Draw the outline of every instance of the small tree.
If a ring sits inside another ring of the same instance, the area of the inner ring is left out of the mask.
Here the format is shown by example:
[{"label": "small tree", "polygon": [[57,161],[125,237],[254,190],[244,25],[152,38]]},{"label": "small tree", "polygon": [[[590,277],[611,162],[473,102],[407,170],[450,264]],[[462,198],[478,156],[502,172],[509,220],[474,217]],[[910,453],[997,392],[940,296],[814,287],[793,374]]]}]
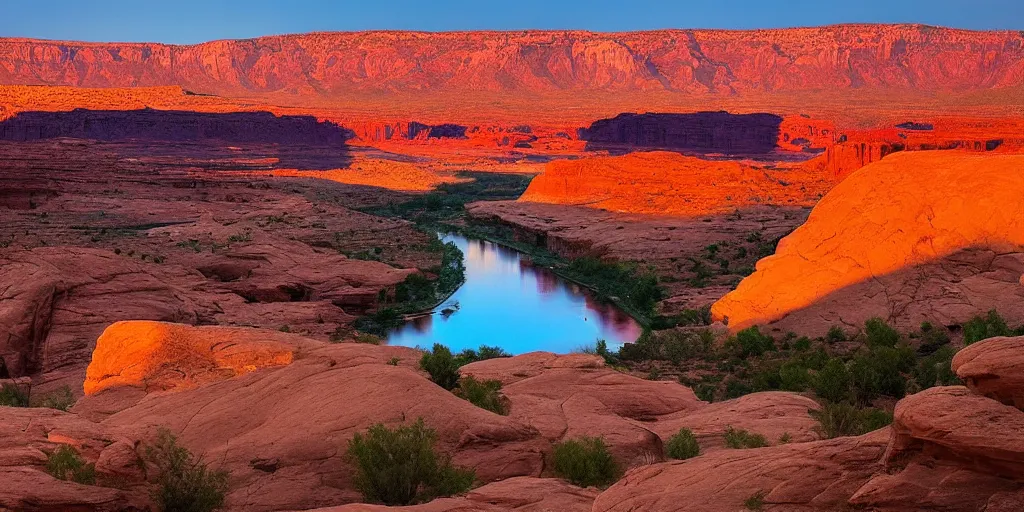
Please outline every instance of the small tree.
[{"label": "small tree", "polygon": [[468,491],[475,478],[473,471],[454,467],[448,458],[439,456],[434,449],[437,437],[435,431],[426,427],[421,418],[411,425],[398,427],[392,430],[381,424],[372,425],[366,433],[357,433],[348,444],[347,456],[356,466],[355,484],[367,501],[393,506],[428,501],[436,497],[455,495]]},{"label": "small tree", "polygon": [[899,342],[900,338],[899,333],[880,318],[876,317],[870,319],[865,322],[865,332],[867,340],[867,344],[871,347],[893,347]]},{"label": "small tree", "polygon": [[666,455],[671,458],[683,460],[698,456],[700,452],[700,448],[696,438],[692,431],[682,427],[678,432],[670,438],[666,446]]},{"label": "small tree", "polygon": [[165,512],[208,512],[222,508],[228,487],[228,472],[220,470],[210,470],[201,458],[197,458],[186,448],[178,445],[176,437],[168,430],[160,429],[156,443],[146,448],[146,458],[159,471],[158,486],[152,495],[159,508]]},{"label": "small tree", "polygon": [[420,364],[421,368],[429,374],[432,381],[447,390],[453,390],[458,384],[460,376],[459,365],[451,352],[446,346],[439,344],[434,344],[432,352],[425,352],[421,359]]},{"label": "small tree", "polygon": [[620,469],[601,438],[579,437],[581,438],[566,440],[555,445],[553,455],[553,464],[554,472],[559,476],[580,487],[605,486],[615,482],[619,478]]},{"label": "small tree", "polygon": [[826,364],[823,369],[815,375],[813,381],[815,393],[821,398],[833,402],[839,402],[848,399],[850,395],[851,376],[844,362],[838,358],[832,358]]}]

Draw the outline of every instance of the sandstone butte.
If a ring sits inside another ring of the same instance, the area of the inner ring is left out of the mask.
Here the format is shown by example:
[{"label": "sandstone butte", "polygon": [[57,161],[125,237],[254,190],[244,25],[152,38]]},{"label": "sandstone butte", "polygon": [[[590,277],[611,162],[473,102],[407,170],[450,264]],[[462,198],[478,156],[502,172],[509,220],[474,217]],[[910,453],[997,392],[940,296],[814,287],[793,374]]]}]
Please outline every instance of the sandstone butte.
[{"label": "sandstone butte", "polygon": [[[0,407],[0,508],[19,510],[129,511],[148,508],[152,487],[140,462],[158,427],[170,428],[187,447],[230,474],[227,509],[253,511],[316,509],[325,512],[383,511],[388,508],[360,503],[341,449],[352,435],[379,421],[393,426],[418,416],[438,432],[439,447],[459,465],[475,468],[480,486],[467,494],[402,509],[421,512],[448,511],[735,511],[753,495],[762,495],[765,510],[827,511],[853,507],[897,512],[922,509],[1012,511],[1024,506],[1024,412],[1010,404],[1023,393],[1019,378],[999,379],[1024,372],[1024,337],[983,340],[957,355],[954,365],[968,386],[938,387],[907,397],[896,404],[894,425],[859,437],[818,440],[808,410],[817,407],[812,400],[790,392],[759,393],[708,405],[679,383],[647,381],[609,369],[598,356],[537,353],[473,363],[463,369],[477,378],[502,380],[511,404],[511,415],[502,417],[478,408],[433,384],[415,367],[420,353],[416,349],[349,343],[330,344],[283,333],[250,328],[197,327],[156,322],[119,322],[109,327],[97,342],[89,370],[91,391],[68,413],[48,409]],[[576,435],[603,435],[628,473],[607,490],[577,488],[552,477],[543,469],[553,441]],[[74,446],[96,469],[100,482],[118,481],[118,486],[81,485],[55,480],[44,471],[47,452],[62,444]],[[719,440],[728,425],[774,437],[790,432],[792,441],[758,449],[724,449]],[[687,461],[663,461],[663,442],[683,425],[696,431],[703,454]]]},{"label": "sandstone butte", "polygon": [[1024,267],[1024,155],[982,156],[951,152],[908,152],[894,154],[855,172],[829,192],[814,208],[806,222],[781,241],[775,254],[758,262],[756,271],[712,307],[713,317],[727,322],[731,330],[775,322],[781,330],[799,324],[804,332],[823,334],[833,324],[862,325],[867,318],[880,316],[908,328],[926,320],[956,326],[981,311],[997,309],[1016,323],[1024,319],[1019,299],[1024,293],[1021,282]]},{"label": "sandstone butte", "polygon": [[800,164],[760,164],[749,161],[711,161],[670,152],[646,152],[619,156],[603,156],[550,162],[543,173],[534,179],[518,201],[593,207],[615,212],[692,216],[730,213],[738,208],[766,204],[790,206],[812,206],[836,181],[823,170],[823,160],[817,160]]}]

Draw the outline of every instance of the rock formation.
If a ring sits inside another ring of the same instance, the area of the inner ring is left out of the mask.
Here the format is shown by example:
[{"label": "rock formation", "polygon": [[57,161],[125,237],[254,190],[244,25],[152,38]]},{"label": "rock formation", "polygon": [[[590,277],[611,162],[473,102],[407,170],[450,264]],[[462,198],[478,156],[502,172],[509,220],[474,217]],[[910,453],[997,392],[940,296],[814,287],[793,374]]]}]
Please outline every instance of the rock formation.
[{"label": "rock formation", "polygon": [[725,112],[700,112],[689,114],[620,114],[614,118],[597,120],[588,127],[579,130],[579,138],[587,142],[586,149],[619,151],[640,148],[670,150],[697,153],[721,153],[735,155],[752,155],[769,153],[775,149],[780,136],[781,117],[773,114],[732,114]]},{"label": "rock formation", "polygon": [[1020,169],[1024,166],[1024,156],[984,156],[947,152],[895,153],[856,172],[829,192],[812,211],[806,223],[780,242],[775,254],[758,262],[757,271],[713,306],[714,318],[727,320],[731,330],[773,322],[780,329],[821,335],[834,324],[862,325],[866,319],[880,315],[903,328],[914,328],[923,321],[955,326],[982,312],[997,309],[1015,323],[1024,321],[1024,290],[1019,282],[1024,269],[1024,227],[1022,221],[1024,182]]},{"label": "rock formation", "polygon": [[709,161],[668,152],[646,152],[619,156],[603,156],[569,160],[555,160],[546,165],[545,172],[533,180],[519,201],[584,206],[616,212],[696,216],[730,213],[739,208],[762,205],[791,206],[812,206],[835,182],[818,168],[815,162],[779,166],[741,161]]},{"label": "rock formation", "polygon": [[607,34],[571,31],[428,33],[392,32],[324,33],[265,37],[182,46],[148,43],[93,43],[7,39],[0,41],[0,83],[108,87],[179,85],[190,91],[240,96],[273,92],[332,96],[358,91],[391,92],[396,90],[542,92],[611,90],[620,91],[666,91],[693,94],[799,91],[840,88],[981,89],[1019,85],[1024,67],[1024,36],[1017,32],[976,32],[917,25],[843,25],[826,27],[751,31],[677,30]]}]

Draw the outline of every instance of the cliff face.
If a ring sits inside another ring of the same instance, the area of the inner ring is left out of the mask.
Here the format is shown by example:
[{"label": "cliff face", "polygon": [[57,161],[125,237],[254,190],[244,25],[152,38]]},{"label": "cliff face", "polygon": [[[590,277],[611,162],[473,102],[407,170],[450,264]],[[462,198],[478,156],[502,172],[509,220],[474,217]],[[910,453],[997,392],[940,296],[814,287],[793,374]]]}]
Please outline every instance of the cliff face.
[{"label": "cliff face", "polygon": [[877,88],[978,90],[1024,83],[1024,34],[1017,32],[977,32],[912,25],[845,25],[829,27],[748,31],[679,30],[606,34],[560,31],[425,33],[395,32],[319,33],[212,42],[189,46],[142,43],[93,43],[0,39],[0,83],[9,84],[115,87],[178,85],[197,92],[238,95],[278,92],[332,96],[351,92],[438,91],[546,92],[583,90],[620,91],[669,91],[698,94],[827,90],[837,88]]}]

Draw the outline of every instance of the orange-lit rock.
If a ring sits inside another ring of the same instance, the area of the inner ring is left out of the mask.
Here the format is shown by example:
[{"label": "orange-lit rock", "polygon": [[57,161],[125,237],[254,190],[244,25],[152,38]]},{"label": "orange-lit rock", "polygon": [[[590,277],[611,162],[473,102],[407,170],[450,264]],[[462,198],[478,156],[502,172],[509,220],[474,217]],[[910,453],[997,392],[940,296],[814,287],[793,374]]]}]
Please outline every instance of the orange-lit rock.
[{"label": "orange-lit rock", "polygon": [[977,313],[997,308],[1016,323],[1024,319],[1024,291],[1019,282],[1024,269],[1024,193],[1024,156],[979,156],[956,152],[908,152],[893,154],[852,174],[825,196],[812,211],[805,224],[781,241],[775,254],[758,262],[757,271],[714,305],[713,317],[728,320],[730,329],[737,330],[755,324],[779,322],[779,328],[797,328],[803,333],[823,333],[833,324],[861,325],[872,316],[886,317],[905,328],[926,320],[949,325],[963,322]]},{"label": "orange-lit rock", "polygon": [[557,160],[548,164],[544,173],[534,179],[519,201],[584,206],[618,212],[696,216],[730,212],[738,208],[761,204],[796,206],[812,205],[834,184],[833,180],[815,167],[814,162],[798,165],[773,165],[731,161],[710,161],[668,152],[650,152],[616,156],[589,157],[576,160]]},{"label": "orange-lit rock", "polygon": [[98,339],[86,375],[84,390],[87,395],[93,395],[107,389],[120,386],[138,387],[147,392],[184,387],[193,387],[203,383],[232,377],[266,367],[286,365],[292,362],[294,352],[303,345],[303,337],[273,331],[212,326],[196,327],[152,321],[122,321],[109,326]]}]

